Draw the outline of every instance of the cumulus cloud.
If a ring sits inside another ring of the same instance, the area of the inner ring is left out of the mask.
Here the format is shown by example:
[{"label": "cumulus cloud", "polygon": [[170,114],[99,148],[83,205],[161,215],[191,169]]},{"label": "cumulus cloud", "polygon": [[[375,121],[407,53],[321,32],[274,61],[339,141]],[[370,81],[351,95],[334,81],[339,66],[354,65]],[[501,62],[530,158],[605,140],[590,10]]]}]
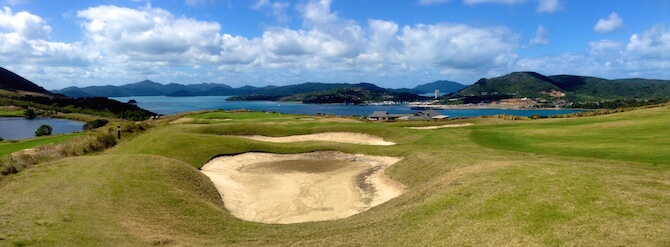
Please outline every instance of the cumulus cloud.
[{"label": "cumulus cloud", "polygon": [[603,33],[607,33],[612,32],[622,27],[623,25],[623,21],[616,12],[612,12],[608,17],[607,19],[599,19],[597,23],[594,27],[593,30],[596,32]]},{"label": "cumulus cloud", "polygon": [[549,39],[547,36],[547,32],[545,28],[541,25],[539,25],[536,32],[536,35],[530,40],[528,44],[531,46],[540,45],[548,45],[549,43]]},{"label": "cumulus cloud", "polygon": [[518,35],[505,28],[500,27],[482,28],[474,28],[466,25],[442,23],[434,25],[417,25],[413,27],[405,26],[400,37],[404,47],[404,57],[409,61],[420,64],[459,69],[491,68],[495,65],[504,63],[504,57],[512,54],[518,43]]},{"label": "cumulus cloud", "polygon": [[52,29],[41,17],[25,12],[13,13],[10,7],[4,7],[0,12],[0,62],[5,64],[18,63],[36,63],[49,64],[53,66],[60,66],[73,65],[80,66],[86,63],[94,54],[86,51],[82,48],[80,43],[69,44],[57,42],[52,42],[48,41],[49,35]]},{"label": "cumulus cloud", "polygon": [[526,2],[526,0],[464,0],[463,2],[466,4],[472,5],[473,4],[487,3],[506,4],[516,4]]},{"label": "cumulus cloud", "polygon": [[613,51],[620,51],[621,49],[624,45],[620,42],[606,39],[607,40],[602,40],[593,42],[589,42],[590,52],[593,55],[599,55],[609,53]]},{"label": "cumulus cloud", "polygon": [[640,34],[636,34],[632,35],[626,47],[626,52],[628,56],[633,58],[647,60],[666,59],[670,59],[670,28],[663,25],[658,25]]},{"label": "cumulus cloud", "polygon": [[77,12],[79,17],[85,19],[83,26],[87,37],[91,40],[92,44],[110,55],[124,55],[140,61],[162,61],[176,64],[203,61],[213,62],[221,50],[220,45],[221,39],[219,23],[199,21],[182,17],[177,18],[168,12],[159,8],[146,8],[141,10],[111,6],[100,6]]}]

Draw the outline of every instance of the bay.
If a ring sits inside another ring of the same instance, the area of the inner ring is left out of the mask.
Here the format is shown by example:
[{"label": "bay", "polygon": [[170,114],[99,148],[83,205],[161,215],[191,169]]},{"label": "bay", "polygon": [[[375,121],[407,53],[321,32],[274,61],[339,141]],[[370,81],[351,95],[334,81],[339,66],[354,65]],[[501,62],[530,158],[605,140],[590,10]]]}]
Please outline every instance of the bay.
[{"label": "bay", "polygon": [[79,131],[83,131],[83,122],[62,119],[46,118],[27,119],[19,117],[0,117],[0,137],[6,140],[20,140],[35,137],[35,132],[41,125],[45,124],[51,126],[53,129],[52,134],[60,134],[71,133]]},{"label": "bay", "polygon": [[[388,111],[389,113],[402,114],[417,112],[417,110],[412,110],[410,105],[347,105],[325,104],[307,104],[288,102],[260,101],[225,101],[230,96],[207,96],[185,97],[150,96],[137,96],[133,97],[110,97],[121,102],[127,102],[131,100],[136,100],[139,107],[155,112],[159,114],[170,115],[185,112],[201,110],[215,110],[219,109],[230,110],[244,109],[258,111],[264,111],[277,112],[289,114],[298,114],[313,115],[320,114],[344,116],[366,116],[371,114],[375,111]],[[470,117],[500,115],[531,116],[535,115],[546,116],[579,112],[584,110],[562,109],[531,109],[527,110],[509,109],[448,109],[436,111],[452,118],[461,117]]]}]

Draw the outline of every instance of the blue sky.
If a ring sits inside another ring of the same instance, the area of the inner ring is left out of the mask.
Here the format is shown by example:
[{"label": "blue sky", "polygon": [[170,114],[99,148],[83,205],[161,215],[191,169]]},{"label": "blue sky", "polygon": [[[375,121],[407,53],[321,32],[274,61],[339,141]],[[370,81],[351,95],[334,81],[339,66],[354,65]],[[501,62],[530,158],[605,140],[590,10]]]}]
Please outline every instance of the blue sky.
[{"label": "blue sky", "polygon": [[670,0],[601,0],[589,1],[567,0],[410,0],[402,1],[362,0],[255,0],[245,1],[223,0],[99,0],[77,1],[25,0],[0,0],[0,65],[17,73],[48,89],[61,89],[69,86],[120,85],[148,79],[162,83],[222,83],[237,87],[245,85],[259,86],[296,84],[309,81],[354,83],[369,82],[390,88],[412,87],[437,80],[451,80],[470,85],[481,77],[490,78],[516,71],[535,71],[546,75],[565,74],[587,75],[611,79],[637,77],[670,80]]}]

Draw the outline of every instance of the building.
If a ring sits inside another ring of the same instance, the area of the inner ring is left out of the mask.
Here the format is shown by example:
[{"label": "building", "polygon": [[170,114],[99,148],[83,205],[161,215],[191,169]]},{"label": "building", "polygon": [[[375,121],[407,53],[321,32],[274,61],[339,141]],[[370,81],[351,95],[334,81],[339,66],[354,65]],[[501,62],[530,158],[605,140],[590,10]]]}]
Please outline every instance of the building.
[{"label": "building", "polygon": [[373,114],[369,115],[367,119],[374,121],[383,121],[406,120],[424,120],[441,119],[445,119],[449,117],[434,110],[428,110],[426,111],[422,111],[410,114],[391,114],[386,111],[374,111]]}]

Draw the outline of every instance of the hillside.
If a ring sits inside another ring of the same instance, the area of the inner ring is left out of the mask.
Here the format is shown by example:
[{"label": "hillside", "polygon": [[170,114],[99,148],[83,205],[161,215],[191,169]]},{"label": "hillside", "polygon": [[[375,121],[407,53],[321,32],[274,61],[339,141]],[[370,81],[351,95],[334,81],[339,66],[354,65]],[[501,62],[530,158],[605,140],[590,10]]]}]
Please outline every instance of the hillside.
[{"label": "hillside", "polygon": [[52,92],[75,98],[80,97],[118,97],[141,96],[156,96],[173,95],[184,96],[182,95],[199,96],[228,95],[233,95],[238,93],[232,87],[222,84],[205,83],[186,85],[171,83],[166,85],[148,80],[145,80],[140,82],[117,86],[108,85],[104,86],[92,86],[80,88],[76,87],[70,87]]},{"label": "hillside", "polygon": [[47,95],[52,95],[49,91],[40,86],[4,68],[0,67],[0,89],[11,91],[22,91],[26,92],[42,94]]},{"label": "hillside", "polygon": [[478,96],[504,98],[520,98],[524,97],[533,98],[563,98],[574,101],[589,100],[639,99],[646,99],[662,97],[670,97],[670,80],[626,79],[609,80],[593,77],[569,75],[546,76],[533,72],[515,72],[510,74],[499,77],[488,79],[482,78],[474,84],[458,92],[458,96]]},{"label": "hillside", "polygon": [[300,101],[304,103],[319,104],[330,104],[334,103],[347,104],[359,104],[375,102],[392,101],[399,102],[420,100],[425,98],[412,93],[402,92],[396,92],[383,89],[373,89],[357,86],[351,86],[353,87],[338,88],[330,90],[291,95],[291,96],[282,97],[280,100],[287,101]]},{"label": "hillside", "polygon": [[367,83],[350,84],[342,83],[331,84],[325,83],[311,83],[276,87],[269,89],[261,90],[252,94],[229,97],[227,100],[233,101],[254,100],[289,101],[300,101],[306,103],[313,103],[317,104],[326,103],[342,103],[359,104],[367,102],[396,101],[411,101],[425,98],[412,93],[405,92],[397,90],[381,88],[373,84]]},{"label": "hillside", "polygon": [[467,86],[456,82],[445,80],[441,80],[425,84],[419,85],[413,88],[413,90],[418,91],[424,94],[432,93],[436,90],[440,90],[440,94],[446,94],[459,91],[467,87]]},{"label": "hillside", "polygon": [[75,88],[70,88],[70,92],[75,92],[85,98],[69,98],[62,95],[53,94],[36,84],[14,73],[3,68],[0,68],[0,91],[4,91],[0,96],[0,106],[7,106],[16,107],[20,109],[26,109],[31,108],[43,116],[49,116],[58,112],[65,113],[82,113],[107,117],[113,117],[134,120],[144,120],[157,114],[134,105],[120,102],[103,97],[91,97],[84,92],[80,91]]}]

